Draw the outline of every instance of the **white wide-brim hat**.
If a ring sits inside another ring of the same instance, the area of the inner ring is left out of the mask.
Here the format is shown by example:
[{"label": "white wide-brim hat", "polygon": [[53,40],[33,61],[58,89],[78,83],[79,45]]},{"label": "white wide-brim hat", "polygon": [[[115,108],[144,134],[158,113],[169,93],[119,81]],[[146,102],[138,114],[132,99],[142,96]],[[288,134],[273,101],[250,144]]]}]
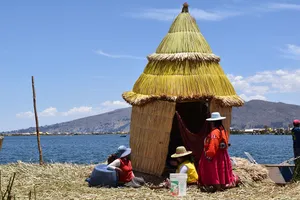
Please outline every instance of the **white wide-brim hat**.
[{"label": "white wide-brim hat", "polygon": [[121,154],[120,158],[122,158],[128,156],[130,153],[131,155],[131,148],[127,148],[124,152],[124,153]]},{"label": "white wide-brim hat", "polygon": [[226,119],[226,117],[222,117],[219,112],[215,112],[211,113],[211,118],[207,118],[206,121],[216,121]]},{"label": "white wide-brim hat", "polygon": [[119,158],[122,158],[128,156],[130,153],[131,155],[131,148],[127,148],[127,147],[123,145],[119,147],[117,153],[116,153]]}]

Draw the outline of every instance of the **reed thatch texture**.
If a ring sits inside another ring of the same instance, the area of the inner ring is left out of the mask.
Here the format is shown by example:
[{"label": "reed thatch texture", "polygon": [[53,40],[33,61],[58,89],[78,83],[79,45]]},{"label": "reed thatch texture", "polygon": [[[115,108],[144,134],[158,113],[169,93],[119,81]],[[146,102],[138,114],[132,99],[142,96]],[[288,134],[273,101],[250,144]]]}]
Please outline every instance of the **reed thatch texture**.
[{"label": "reed thatch texture", "polygon": [[187,4],[185,4],[181,13],[176,18],[171,26],[168,33],[157,48],[156,53],[148,56],[149,61],[143,72],[136,82],[132,91],[123,93],[123,98],[132,105],[142,105],[155,100],[165,100],[178,102],[186,100],[193,100],[214,99],[223,106],[242,106],[244,102],[239,96],[237,96],[233,87],[219,64],[220,58],[212,53],[212,50],[203,36],[200,32],[195,20],[189,13]]},{"label": "reed thatch texture", "polygon": [[[17,172],[12,192],[18,200],[28,199],[28,192],[36,187],[36,199],[49,200],[76,200],[80,199],[89,200],[101,200],[120,199],[124,200],[139,199],[174,199],[169,190],[165,189],[157,190],[152,190],[145,186],[138,189],[130,188],[100,188],[88,187],[88,184],[84,181],[91,173],[95,165],[86,165],[66,164],[55,163],[43,165],[19,162],[5,165],[0,165],[0,169],[2,173],[2,188],[4,190],[13,172]],[[277,186],[267,178],[265,169],[257,165],[251,164],[247,160],[239,158],[234,158],[238,165],[233,169],[240,177],[243,183],[240,187],[227,190],[223,192],[209,193],[204,193],[195,187],[188,187],[187,192],[187,196],[180,198],[189,200],[196,199],[207,199],[212,200],[225,199],[223,200],[235,199],[239,200],[252,199],[266,200],[273,199],[277,200],[282,199],[296,200],[300,199],[300,183],[294,183],[283,187]],[[144,177],[148,183],[150,178]]]},{"label": "reed thatch texture", "polygon": [[214,100],[210,102],[209,107],[211,108],[209,108],[211,113],[214,112],[218,112],[222,115],[221,116],[227,117],[225,118],[227,119],[223,120],[223,125],[225,128],[228,134],[229,135],[230,135],[230,131],[231,119],[232,108],[230,107],[224,107],[217,103],[218,102]]},{"label": "reed thatch texture", "polygon": [[132,111],[130,131],[130,146],[132,150],[132,164],[134,169],[138,171],[155,175],[161,175],[164,171],[166,159],[168,151],[169,142],[170,138],[170,132],[172,127],[173,119],[175,112],[175,102],[160,101],[156,101],[150,103],[143,106],[133,106]]}]

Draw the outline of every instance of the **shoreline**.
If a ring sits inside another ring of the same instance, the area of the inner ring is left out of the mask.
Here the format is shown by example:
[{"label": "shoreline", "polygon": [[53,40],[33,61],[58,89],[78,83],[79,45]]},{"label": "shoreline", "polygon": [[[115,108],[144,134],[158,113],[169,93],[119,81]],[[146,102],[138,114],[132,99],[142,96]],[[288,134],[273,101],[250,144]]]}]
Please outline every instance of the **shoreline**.
[{"label": "shoreline", "polygon": [[[75,136],[92,135],[118,135],[128,137],[126,136],[131,134],[129,133],[111,133],[107,132],[109,133],[72,133],[54,134],[50,133],[46,134],[40,134],[40,136]],[[260,136],[267,135],[274,136],[291,135],[290,133],[288,134],[276,134],[272,133],[262,134],[258,134],[252,133],[254,134],[248,133],[232,133],[231,131],[230,135],[255,135]],[[17,133],[13,134],[0,134],[0,137],[8,137],[25,136],[36,136],[36,134],[35,133],[25,134],[20,134]]]},{"label": "shoreline", "polygon": [[[56,134],[50,133],[45,134],[43,133],[39,135],[41,136],[71,136],[88,135],[126,135],[126,136],[131,134],[129,133],[112,133],[109,132],[105,133],[66,133]],[[7,137],[14,136],[36,136],[36,134],[34,133],[28,133],[24,134],[20,133],[13,133],[9,134],[0,134],[0,136],[9,136]]]}]

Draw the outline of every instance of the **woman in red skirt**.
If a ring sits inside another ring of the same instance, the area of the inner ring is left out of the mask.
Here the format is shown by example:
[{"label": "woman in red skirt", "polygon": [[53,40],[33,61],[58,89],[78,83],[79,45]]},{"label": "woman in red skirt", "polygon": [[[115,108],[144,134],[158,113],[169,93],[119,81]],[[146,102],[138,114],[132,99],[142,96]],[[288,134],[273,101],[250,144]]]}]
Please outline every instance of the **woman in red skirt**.
[{"label": "woman in red skirt", "polygon": [[199,179],[199,184],[202,191],[214,192],[218,190],[223,190],[227,188],[236,186],[238,181],[238,177],[233,174],[232,169],[231,161],[227,150],[228,148],[228,136],[224,127],[222,124],[222,120],[226,118],[221,116],[219,112],[214,112],[211,114],[211,118],[206,119],[207,121],[212,122],[213,128],[204,141],[204,150],[201,156],[198,167]]}]

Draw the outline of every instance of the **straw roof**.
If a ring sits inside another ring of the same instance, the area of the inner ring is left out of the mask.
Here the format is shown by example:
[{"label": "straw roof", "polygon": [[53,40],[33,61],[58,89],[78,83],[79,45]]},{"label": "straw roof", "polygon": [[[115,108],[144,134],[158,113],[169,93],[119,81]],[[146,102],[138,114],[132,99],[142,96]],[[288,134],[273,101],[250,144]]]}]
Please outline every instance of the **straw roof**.
[{"label": "straw roof", "polygon": [[130,105],[142,105],[155,100],[165,100],[179,102],[189,100],[196,100],[215,99],[220,105],[227,106],[241,106],[245,103],[236,93],[232,85],[219,64],[221,58],[213,54],[210,47],[200,31],[195,20],[188,12],[188,5],[185,3],[180,14],[176,18],[171,26],[168,33],[159,45],[155,53],[148,56],[148,63],[143,72],[138,79],[135,84],[132,91],[124,92],[122,96]]}]

